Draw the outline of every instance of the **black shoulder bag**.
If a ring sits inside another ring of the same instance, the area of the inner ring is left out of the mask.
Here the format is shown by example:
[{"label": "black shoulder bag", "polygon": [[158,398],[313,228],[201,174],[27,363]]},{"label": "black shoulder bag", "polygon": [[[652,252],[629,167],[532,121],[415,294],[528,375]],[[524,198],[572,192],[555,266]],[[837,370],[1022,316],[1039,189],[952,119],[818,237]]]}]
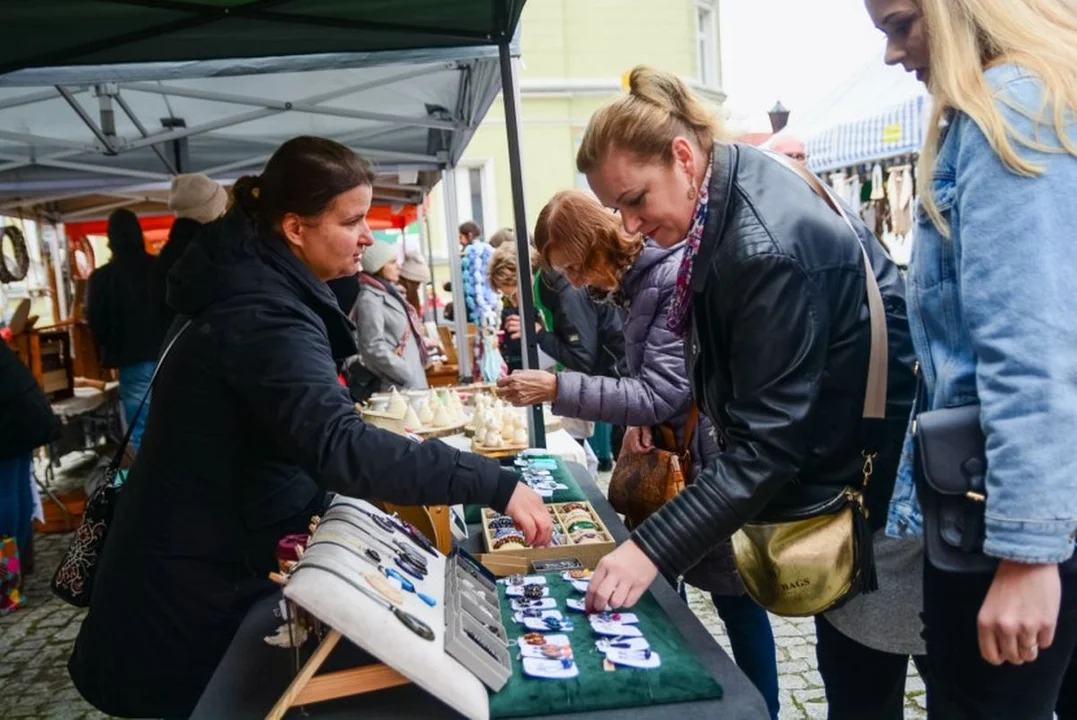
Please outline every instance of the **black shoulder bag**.
[{"label": "black shoulder bag", "polygon": [[[915,412],[912,428],[915,450],[914,467],[918,494],[923,515],[926,557],[933,567],[946,572],[986,574],[994,573],[999,559],[984,554],[987,462],[984,437],[980,420],[980,404]],[[1060,572],[1068,574],[1077,571],[1077,552],[1071,559],[1059,565]],[[917,409],[926,406],[926,395],[922,380],[918,377]]]},{"label": "black shoulder bag", "polygon": [[165,347],[146,391],[135,414],[128,422],[128,428],[122,441],[110,462],[103,471],[103,479],[96,486],[86,504],[82,519],[66,552],[52,579],[51,586],[53,593],[74,607],[89,607],[93,583],[100,555],[103,549],[123,482],[119,475],[119,469],[136,423],[152,390],[163,362],[176,342],[192,323],[189,319],[180,328]]}]

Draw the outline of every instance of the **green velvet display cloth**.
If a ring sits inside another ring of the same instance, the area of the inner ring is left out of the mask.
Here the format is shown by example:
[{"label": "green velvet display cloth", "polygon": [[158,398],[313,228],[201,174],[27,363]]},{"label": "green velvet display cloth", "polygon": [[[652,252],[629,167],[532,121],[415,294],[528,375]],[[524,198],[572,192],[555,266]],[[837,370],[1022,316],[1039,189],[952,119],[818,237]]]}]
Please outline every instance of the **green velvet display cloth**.
[{"label": "green velvet display cloth", "polygon": [[[579,671],[577,678],[566,680],[532,678],[524,675],[516,644],[510,647],[514,669],[513,675],[504,688],[490,698],[491,718],[506,718],[627,708],[721,698],[724,691],[691,652],[680,633],[654,598],[647,592],[631,611],[639,617],[638,627],[661,660],[660,668],[648,670],[619,666],[611,673],[603,669],[603,655],[594,648],[597,637],[585,615],[567,609],[564,600],[571,597],[583,598],[558,574],[547,575],[551,598],[556,598],[561,613],[573,622],[574,630],[568,633],[550,632],[568,635]],[[502,618],[511,643],[528,631],[512,619],[512,611],[502,585],[499,589]]]},{"label": "green velvet display cloth", "polygon": [[[556,504],[568,502],[586,501],[586,496],[579,486],[566,466],[564,461],[559,455],[542,456],[556,461],[557,468],[551,471],[551,475],[554,480],[568,487],[564,490],[556,490],[552,497],[544,499],[545,504]],[[465,512],[465,521],[470,524],[482,522],[481,510],[483,506],[479,505],[467,505]]]}]

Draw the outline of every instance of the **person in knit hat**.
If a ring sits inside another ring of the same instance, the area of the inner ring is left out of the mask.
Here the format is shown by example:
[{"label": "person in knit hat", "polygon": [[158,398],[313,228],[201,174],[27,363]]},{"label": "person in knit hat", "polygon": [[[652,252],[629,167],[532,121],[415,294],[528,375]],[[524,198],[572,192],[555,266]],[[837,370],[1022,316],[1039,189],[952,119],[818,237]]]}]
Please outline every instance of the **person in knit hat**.
[{"label": "person in knit hat", "polygon": [[400,283],[404,289],[407,300],[421,316],[423,312],[423,304],[421,298],[423,294],[421,290],[424,284],[430,281],[430,270],[419,252],[407,251],[403,263],[400,267]]},{"label": "person in knit hat", "polygon": [[202,224],[206,224],[215,220],[224,215],[228,202],[228,193],[220,184],[203,174],[182,174],[176,176],[172,181],[169,200],[169,207],[177,218],[188,218]]},{"label": "person in knit hat", "polygon": [[405,299],[398,286],[401,270],[395,243],[377,241],[363,251],[361,262],[362,271],[359,275],[359,296],[351,317],[357,328],[356,335],[360,363],[380,380],[380,389],[426,389],[428,385],[425,370],[430,361],[419,315]]},{"label": "person in knit hat", "polygon": [[168,240],[158,255],[154,267],[151,285],[163,333],[167,333],[175,318],[175,313],[168,305],[166,296],[167,276],[172,267],[184,253],[192,240],[202,227],[224,215],[228,204],[228,192],[219,184],[204,174],[180,174],[173,179],[170,191],[169,206],[176,218],[170,230]]}]

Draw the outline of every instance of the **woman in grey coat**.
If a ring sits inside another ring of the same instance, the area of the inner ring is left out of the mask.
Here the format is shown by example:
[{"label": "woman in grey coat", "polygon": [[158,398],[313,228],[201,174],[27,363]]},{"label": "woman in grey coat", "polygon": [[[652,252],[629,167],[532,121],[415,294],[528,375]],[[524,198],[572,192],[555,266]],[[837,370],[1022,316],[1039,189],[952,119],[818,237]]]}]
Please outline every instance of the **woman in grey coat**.
[{"label": "woman in grey coat", "polygon": [[384,242],[377,242],[365,249],[361,260],[363,272],[359,274],[359,295],[351,317],[357,328],[356,336],[360,363],[380,380],[380,390],[388,390],[391,386],[401,390],[427,389],[428,385],[425,370],[428,363],[428,354],[419,318],[395,284],[400,278],[395,246]]},{"label": "woman in grey coat", "polygon": [[[544,264],[562,272],[575,287],[586,286],[623,310],[628,377],[608,377],[572,372],[519,371],[499,381],[499,395],[519,405],[551,401],[556,415],[627,426],[623,452],[646,452],[653,448],[651,428],[663,424],[673,427],[680,445],[688,415],[694,403],[685,367],[683,340],[668,329],[666,319],[683,253],[683,244],[666,250],[625,232],[620,220],[590,196],[575,190],[558,193],[540,213],[535,232],[535,243]],[[766,613],[746,595],[735,568],[728,540],[685,574],[685,582],[709,592],[727,629],[736,661],[762,693],[774,718],[778,711],[778,689],[773,636]],[[719,453],[709,421],[701,415],[689,444],[693,463],[688,481]]]}]

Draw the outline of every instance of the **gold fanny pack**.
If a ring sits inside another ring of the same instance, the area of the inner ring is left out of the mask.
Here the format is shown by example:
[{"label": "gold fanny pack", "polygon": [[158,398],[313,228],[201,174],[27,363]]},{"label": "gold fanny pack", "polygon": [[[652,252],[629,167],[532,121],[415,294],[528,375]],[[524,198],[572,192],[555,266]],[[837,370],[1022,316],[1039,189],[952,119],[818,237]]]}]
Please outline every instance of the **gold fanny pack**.
[{"label": "gold fanny pack", "polygon": [[[872,473],[874,453],[864,450],[863,484],[858,488],[847,487],[834,497],[810,507],[787,511],[745,524],[732,538],[735,562],[748,594],[762,607],[780,616],[812,616],[837,607],[862,592],[871,592],[877,588],[872,540],[863,494]],[[780,155],[767,153],[803,178],[844,220],[861,248],[865,271],[871,331],[871,343],[863,415],[865,422],[885,419],[888,369],[888,347],[885,315],[882,299],[869,258],[859,236],[841,205],[814,175]]]},{"label": "gold fanny pack", "polygon": [[[861,592],[870,592],[876,588],[871,532],[862,492],[847,488],[835,497],[814,507],[784,514],[781,518],[748,523],[732,536],[732,543],[736,565],[748,593],[760,606],[777,615],[797,617],[813,616],[839,606]],[[871,456],[867,458],[865,474],[870,474]]]}]

